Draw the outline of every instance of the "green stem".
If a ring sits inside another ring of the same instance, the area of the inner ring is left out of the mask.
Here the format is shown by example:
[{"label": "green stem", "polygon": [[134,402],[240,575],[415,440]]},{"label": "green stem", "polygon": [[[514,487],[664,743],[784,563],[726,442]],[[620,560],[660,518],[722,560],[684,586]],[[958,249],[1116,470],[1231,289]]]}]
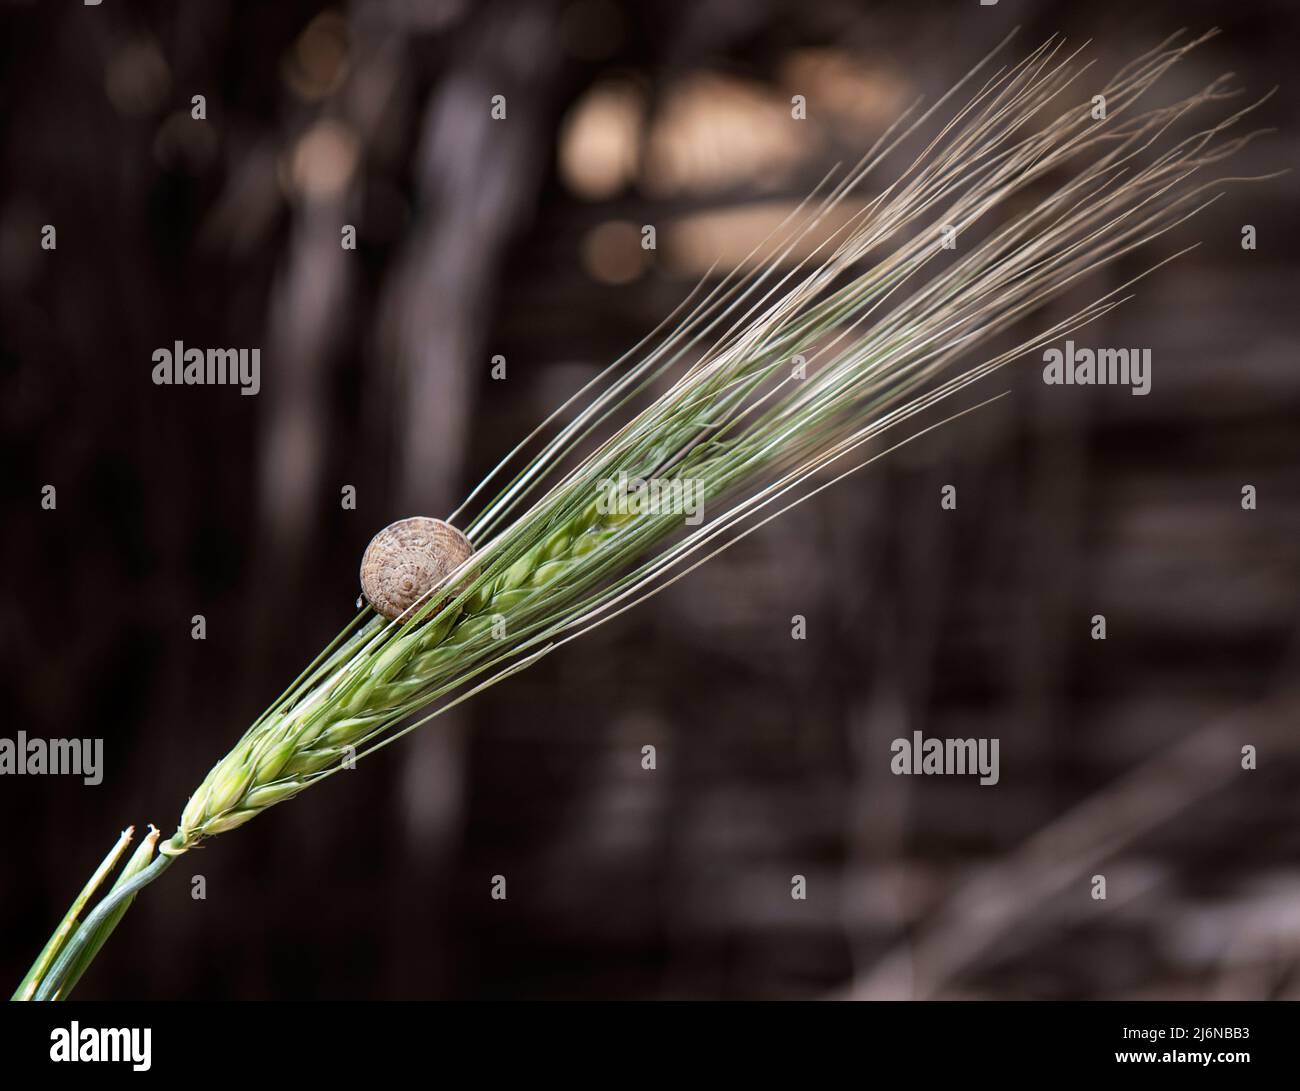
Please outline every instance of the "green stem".
[{"label": "green stem", "polygon": [[171,865],[173,857],[161,854],[127,881],[116,886],[86,919],[71,940],[65,944],[36,991],[33,999],[42,1000],[65,998],[73,982],[85,969],[135,894],[149,884]]},{"label": "green stem", "polygon": [[[53,999],[58,1000],[66,999],[127,911],[135,898],[133,894],[124,900],[117,902],[102,924],[94,931],[75,959]],[[151,826],[150,832],[134,852],[106,897],[113,897],[129,882],[146,869],[151,862],[160,835],[158,830]]]},{"label": "green stem", "polygon": [[78,895],[22,981],[10,998],[14,1001],[31,1000],[45,978],[49,966],[63,948],[74,927],[81,912],[114,867],[131,841],[134,827],[124,831]]}]

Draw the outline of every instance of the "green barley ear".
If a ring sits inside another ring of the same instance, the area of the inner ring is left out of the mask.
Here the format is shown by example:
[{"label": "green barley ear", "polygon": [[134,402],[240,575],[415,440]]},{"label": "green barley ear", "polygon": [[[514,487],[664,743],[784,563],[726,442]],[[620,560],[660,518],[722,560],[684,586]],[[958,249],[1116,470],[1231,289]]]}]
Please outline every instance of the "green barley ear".
[{"label": "green barley ear", "polygon": [[[1108,117],[1099,120],[1068,91],[1080,73],[1055,38],[983,84],[907,171],[780,281],[777,264],[856,188],[902,135],[893,135],[773,244],[755,274],[725,280],[657,343],[607,372],[589,400],[460,531],[448,521],[413,516],[376,535],[363,562],[363,587],[378,616],[366,612],[212,770],[191,799],[164,853],[180,854],[334,773],[343,758],[388,744],[426,706],[436,712],[525,665],[624,604],[651,593],[699,550],[749,532],[740,528],[890,428],[1118,305],[1126,286],[946,382],[937,381],[948,365],[1096,269],[1158,236],[1205,205],[1203,172],[1248,141],[1220,136],[1244,111],[1151,156],[1151,147],[1179,120],[1228,95],[1222,79],[1169,107],[1140,111],[1139,102],[1166,71],[1199,42],[1160,47],[1126,68],[1104,87]],[[613,481],[656,479],[697,492],[701,503],[732,505],[684,536],[681,515],[612,508]],[[607,425],[617,410],[656,379],[676,377],[667,391],[620,426]],[[794,383],[786,365],[796,354],[810,362],[810,374]],[[567,472],[560,467],[594,437],[600,445]],[[973,241],[945,255],[952,236]]]},{"label": "green barley ear", "polygon": [[[1163,108],[1143,105],[1158,80],[1203,38],[1180,45],[1176,35],[1085,95],[1077,86],[1086,67],[1055,38],[978,83],[986,59],[926,113],[902,118],[838,183],[825,182],[753,255],[748,269],[696,290],[666,325],[582,389],[507,456],[445,521],[416,516],[384,532],[395,553],[363,563],[363,587],[370,603],[258,719],[196,789],[157,859],[121,889],[132,892],[200,842],[233,829],[333,774],[353,755],[364,756],[647,598],[798,503],[874,460],[862,450],[996,370],[1057,340],[1122,303],[1132,280],[1017,343],[949,375],[953,365],[1102,267],[1150,243],[1209,204],[1207,173],[1251,138],[1225,136],[1245,109],[1178,139],[1172,129],[1229,96],[1224,79]],[[863,183],[902,144],[945,110],[949,118],[901,171],[866,200]],[[708,514],[692,525],[678,512],[630,500],[614,483],[653,482]],[[40,987],[44,995],[67,995],[66,966]],[[1106,96],[1106,118],[1096,120],[1088,106],[1096,90]],[[99,908],[99,927],[124,896],[120,891]],[[92,942],[86,921],[72,946]]]}]

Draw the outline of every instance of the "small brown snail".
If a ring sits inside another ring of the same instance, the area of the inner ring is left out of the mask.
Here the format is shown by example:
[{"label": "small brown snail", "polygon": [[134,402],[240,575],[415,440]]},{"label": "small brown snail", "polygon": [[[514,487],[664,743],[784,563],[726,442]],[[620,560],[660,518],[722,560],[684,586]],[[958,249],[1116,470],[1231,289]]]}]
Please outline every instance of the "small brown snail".
[{"label": "small brown snail", "polygon": [[360,580],[364,598],[377,612],[390,619],[409,620],[424,604],[427,596],[473,554],[473,546],[461,532],[444,521],[434,518],[416,516],[394,522],[375,535],[364,552],[360,569]]}]

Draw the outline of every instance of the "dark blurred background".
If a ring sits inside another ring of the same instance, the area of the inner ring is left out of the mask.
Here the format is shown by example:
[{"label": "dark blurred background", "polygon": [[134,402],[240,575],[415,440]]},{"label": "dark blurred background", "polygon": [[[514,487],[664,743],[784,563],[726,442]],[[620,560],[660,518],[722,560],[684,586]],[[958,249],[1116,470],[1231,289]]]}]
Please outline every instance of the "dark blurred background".
[{"label": "dark blurred background", "polygon": [[[1150,252],[1203,242],[1078,340],[1154,349],[1154,391],[1045,387],[1032,359],[987,386],[1014,396],[926,438],[767,528],[660,597],[295,801],[189,855],[141,898],[78,991],[82,997],[1300,997],[1300,692],[1300,457],[1295,178],[1242,186]],[[1232,166],[1240,174],[1296,167],[1298,12],[1285,0],[1144,3],[719,0],[673,3],[369,0],[345,3],[6,3],[0,40],[0,359],[6,592],[0,605],[5,734],[105,738],[104,784],[52,777],[0,779],[0,972],[14,984],[121,827],[153,821],[169,836],[189,793],[259,711],[352,615],[359,553],[376,529],[408,513],[442,514],[546,412],[660,321],[715,259],[733,262],[838,160],[852,162],[915,96],[937,96],[1018,23],[1012,58],[1054,32],[1089,39],[1104,75],[1181,27],[1225,29],[1169,78],[1175,94],[1231,69],[1253,94],[1282,85],[1257,122],[1275,128]],[[912,733],[1001,738],[1001,782],[891,776],[889,741]],[[153,386],[151,352],[174,342],[262,349],[262,392]],[[1149,264],[1135,257],[1047,313],[1055,320]],[[790,123],[793,93],[808,95],[809,120]],[[638,248],[640,225],[657,225],[658,250]],[[938,509],[945,483],[958,485],[958,511]],[[507,96],[508,121],[489,119],[491,95]],[[791,615],[808,617],[808,640],[790,641]],[[1240,249],[1241,224],[1257,226],[1258,251]],[[506,383],[488,378],[494,353],[509,361]],[[1108,617],[1108,640],[1088,638],[1094,613]],[[1258,771],[1239,768],[1245,743],[1259,747]],[[496,873],[508,876],[508,901],[488,897]],[[41,225],[57,226],[57,251],[40,249]],[[58,510],[40,509],[42,485],[57,486]],[[1093,874],[1108,877],[1107,901],[1089,897]],[[658,746],[658,770],[640,769],[644,744]],[[790,899],[793,874],[807,876],[808,900]],[[1258,511],[1239,506],[1246,483],[1258,487]],[[192,95],[206,95],[207,121],[191,119]]]}]

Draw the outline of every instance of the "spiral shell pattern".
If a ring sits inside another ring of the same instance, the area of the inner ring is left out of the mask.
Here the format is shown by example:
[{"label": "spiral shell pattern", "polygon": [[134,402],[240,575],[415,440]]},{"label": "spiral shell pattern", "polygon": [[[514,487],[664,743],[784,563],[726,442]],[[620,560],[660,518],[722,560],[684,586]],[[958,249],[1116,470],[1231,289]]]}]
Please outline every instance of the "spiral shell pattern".
[{"label": "spiral shell pattern", "polygon": [[473,546],[462,533],[442,520],[420,516],[395,521],[375,535],[364,552],[360,570],[362,592],[371,606],[386,618],[407,620],[411,615],[402,616],[409,608],[413,614],[425,601],[424,597],[473,554]]}]

